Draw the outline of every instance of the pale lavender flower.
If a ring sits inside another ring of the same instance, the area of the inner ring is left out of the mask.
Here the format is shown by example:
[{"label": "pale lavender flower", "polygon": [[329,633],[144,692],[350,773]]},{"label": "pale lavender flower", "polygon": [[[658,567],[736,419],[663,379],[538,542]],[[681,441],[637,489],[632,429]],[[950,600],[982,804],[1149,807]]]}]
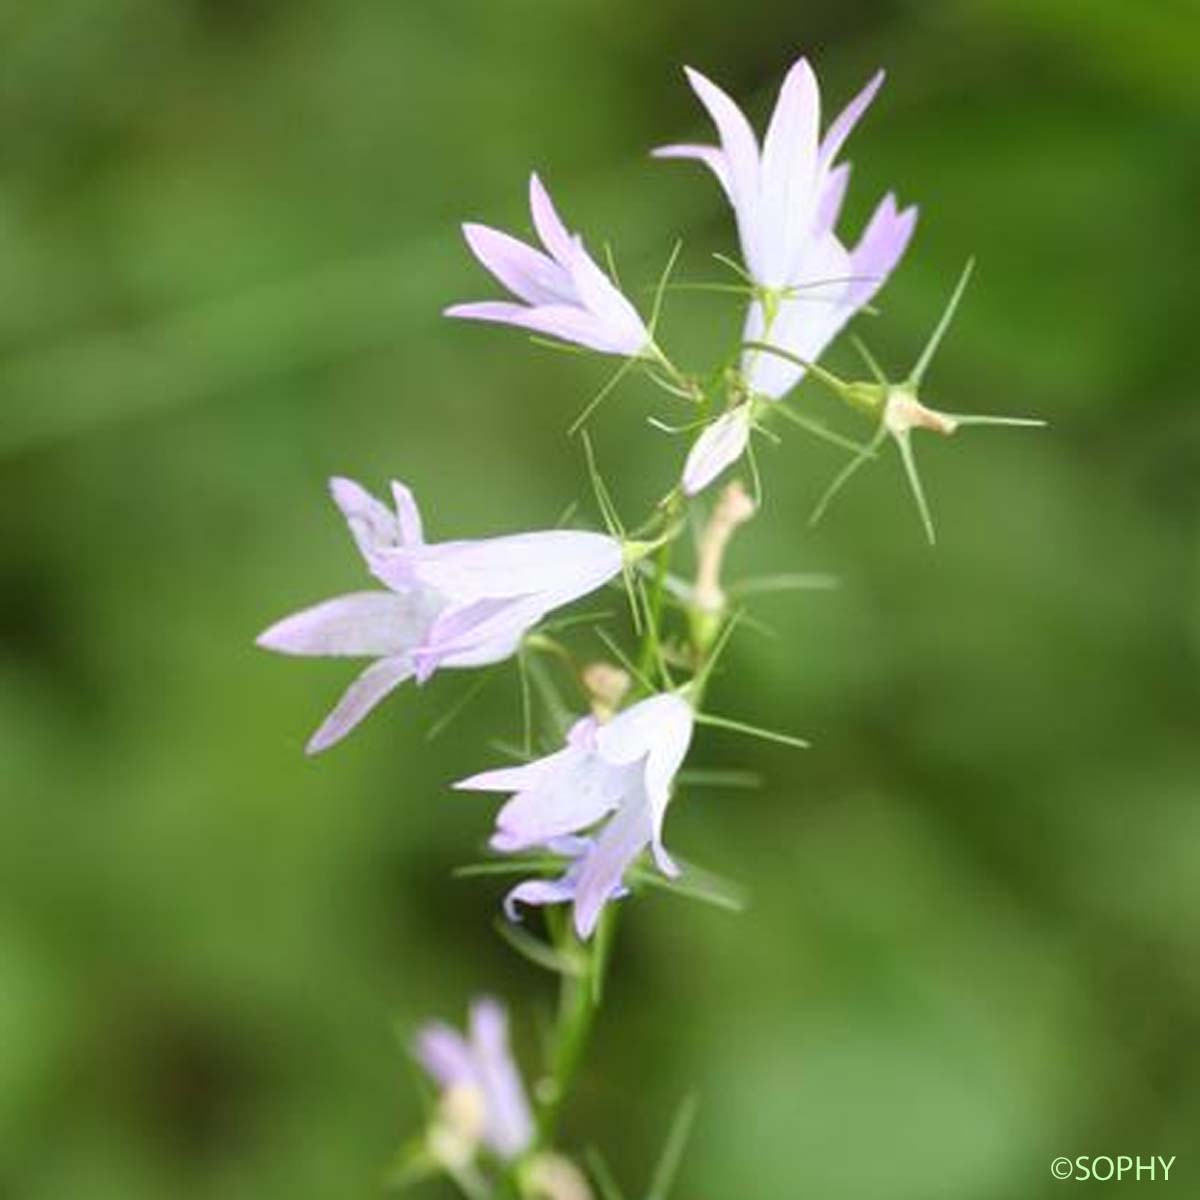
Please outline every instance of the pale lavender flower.
[{"label": "pale lavender flower", "polygon": [[604,353],[632,357],[646,352],[653,338],[636,310],[589,255],[580,236],[567,231],[537,174],[532,174],[529,187],[533,223],[545,251],[535,249],[502,232],[477,223],[463,224],[464,235],[475,256],[521,303],[494,301],[453,305],[445,311],[448,316],[510,324]]},{"label": "pale lavender flower", "polygon": [[533,1143],[535,1130],[530,1108],[509,1044],[507,1015],[501,1003],[489,997],[476,998],[471,1007],[468,1036],[464,1038],[458,1031],[441,1022],[432,1022],[420,1028],[411,1047],[414,1055],[445,1096],[457,1094],[457,1098],[469,1097],[473,1104],[457,1106],[456,1112],[481,1110],[481,1127],[462,1130],[467,1137],[476,1134],[493,1153],[508,1162],[521,1156]]},{"label": "pale lavender flower", "polygon": [[675,777],[690,745],[694,721],[692,709],[679,695],[660,694],[638,702],[605,724],[586,716],[573,725],[563,749],[526,765],[483,773],[456,783],[459,789],[514,793],[499,813],[491,845],[504,854],[542,847],[572,860],[565,874],[557,880],[529,880],[515,887],[505,900],[510,917],[518,904],[574,903],[574,926],[581,937],[590,937],[605,903],[623,894],[625,870],[649,847],[661,872],[672,877],[679,872],[662,844],[663,824]]},{"label": "pale lavender flower", "polygon": [[[883,81],[879,71],[831,124],[822,139],[819,134],[820,100],[816,77],[802,58],[788,71],[761,148],[745,115],[723,91],[696,70],[686,68],[688,81],[716,125],[721,146],[671,145],[653,151],[660,158],[696,158],[712,170],[733,206],[745,265],[756,291],[746,315],[744,342],[769,342],[804,360],[815,361],[856,312],[877,293],[904,252],[915,226],[916,208],[899,211],[891,194],[882,199],[857,244],[848,250],[834,233],[849,178],[849,165],[835,162],[842,146]],[[751,412],[734,410],[723,418],[724,427],[697,443],[684,474],[684,490],[691,495],[700,490],[743,453],[751,425]],[[805,367],[760,350],[746,349],[741,368],[751,394],[770,400],[780,398],[802,378]]]},{"label": "pale lavender flower", "polygon": [[[793,282],[790,293],[778,301],[772,318],[761,298],[751,302],[743,334],[744,342],[768,342],[807,362],[816,362],[853,316],[873,300],[904,253],[915,228],[917,212],[915,205],[899,212],[894,196],[889,193],[879,204],[855,247],[848,251],[830,231],[814,241],[811,252]],[[742,368],[748,386],[757,395],[771,400],[783,397],[805,375],[805,366],[766,351],[746,350],[743,355]]]},{"label": "pale lavender flower", "polygon": [[344,737],[390,692],[411,677],[422,683],[441,667],[466,668],[498,662],[513,654],[525,633],[550,611],[598,588],[622,570],[623,548],[616,539],[593,532],[560,530],[533,532],[485,539],[426,543],[414,497],[403,484],[393,483],[394,513],[351,480],[334,478],[330,488],[372,573],[389,589],[349,593],[301,611],[273,625],[258,638],[259,646],[293,655],[365,657],[376,659],[353,683],[307,745],[310,753],[320,752]]}]

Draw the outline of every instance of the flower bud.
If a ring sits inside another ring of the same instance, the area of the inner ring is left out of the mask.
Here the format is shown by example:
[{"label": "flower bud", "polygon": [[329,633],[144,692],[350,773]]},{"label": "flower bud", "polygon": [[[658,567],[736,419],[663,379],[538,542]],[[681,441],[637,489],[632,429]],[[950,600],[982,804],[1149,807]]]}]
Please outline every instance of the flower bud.
[{"label": "flower bud", "polygon": [[467,1084],[459,1084],[446,1089],[440,1096],[435,1117],[426,1137],[430,1154],[450,1172],[458,1171],[473,1160],[485,1130],[486,1120],[485,1098],[478,1088]]},{"label": "flower bud", "polygon": [[527,1200],[593,1200],[593,1193],[583,1173],[566,1157],[551,1151],[539,1154],[531,1160],[522,1174],[521,1181],[522,1196]]},{"label": "flower bud", "polygon": [[726,595],[720,585],[720,574],[725,553],[735,530],[754,516],[756,505],[740,481],[734,480],[723,489],[699,541],[696,577],[691,596],[690,615],[694,639],[698,647],[706,650],[718,632],[727,603]]},{"label": "flower bud", "polygon": [[620,707],[631,687],[631,678],[625,670],[603,661],[596,661],[586,665],[581,672],[581,682],[589,697],[593,713],[599,721],[606,722],[612,718]]}]

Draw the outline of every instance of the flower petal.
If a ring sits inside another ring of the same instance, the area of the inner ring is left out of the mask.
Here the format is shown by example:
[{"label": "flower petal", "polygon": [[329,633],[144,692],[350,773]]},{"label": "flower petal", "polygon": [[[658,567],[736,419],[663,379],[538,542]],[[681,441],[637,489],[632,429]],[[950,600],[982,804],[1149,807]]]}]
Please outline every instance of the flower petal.
[{"label": "flower petal", "polygon": [[504,1159],[515,1159],[532,1143],[534,1134],[533,1120],[520,1076],[513,1059],[509,1043],[507,1016],[502,1006],[491,998],[483,997],[472,1004],[470,1020],[470,1041],[480,1083],[484,1092],[486,1109],[486,1140],[493,1150]]},{"label": "flower petal", "polygon": [[856,311],[871,300],[882,287],[904,253],[914,232],[917,218],[917,208],[913,206],[898,212],[894,195],[889,193],[877,207],[860,240],[851,254],[852,272],[859,280],[852,285],[846,301],[852,312]]},{"label": "flower petal", "polygon": [[[807,361],[815,362],[855,310],[845,302],[853,286],[848,280],[856,273],[851,258],[835,236],[829,235],[810,245],[802,269],[793,283],[794,293],[782,302],[769,332],[765,329],[762,305],[755,300],[748,309],[743,342],[766,341]],[[785,395],[805,374],[804,367],[765,351],[749,350],[744,353],[742,368],[748,384],[756,394],[776,399]]]},{"label": "flower petal", "polygon": [[515,793],[535,786],[549,774],[553,774],[558,769],[564,755],[571,751],[593,750],[598,722],[593,716],[585,716],[576,721],[568,733],[564,749],[518,766],[493,770],[471,776],[452,785],[456,789],[494,792]]},{"label": "flower petal", "polygon": [[821,143],[819,152],[820,166],[823,170],[829,169],[834,163],[839,152],[850,134],[874,98],[885,79],[885,71],[879,70],[839,114],[830,125]]},{"label": "flower petal", "polygon": [[364,558],[370,567],[374,556],[381,552],[395,549],[405,543],[397,516],[355,481],[335,476],[329,483],[331,496],[341,511]]},{"label": "flower petal", "polygon": [[343,738],[370,713],[375,706],[400,684],[413,675],[413,665],[408,656],[383,658],[372,664],[351,684],[338,703],[310,740],[306,748],[307,753],[316,754],[328,748]]},{"label": "flower petal", "polygon": [[781,287],[792,282],[792,270],[812,221],[816,201],[817,161],[820,103],[817,81],[806,59],[800,58],[786,76],[764,140],[761,166],[760,251],[762,258],[755,271],[756,280],[767,287]]},{"label": "flower petal", "polygon": [[575,896],[574,882],[569,877],[569,873],[557,879],[531,879],[518,884],[507,892],[502,902],[505,913],[510,921],[517,922],[521,920],[518,905],[541,906],[572,902]]},{"label": "flower petal", "polygon": [[725,155],[717,147],[695,144],[671,144],[655,148],[651,152],[652,157],[660,159],[693,159],[704,163],[716,177],[730,202],[734,201],[730,174]]},{"label": "flower petal", "polygon": [[391,485],[401,543],[406,546],[421,546],[424,542],[422,522],[419,510],[412,492],[407,486],[398,481],[392,481]]},{"label": "flower petal", "polygon": [[624,873],[651,841],[653,834],[653,822],[648,799],[640,787],[636,795],[627,797],[599,835],[594,848],[584,857],[575,891],[574,924],[579,937],[586,939],[593,933],[604,905],[622,890]]},{"label": "flower petal", "polygon": [[583,832],[616,808],[628,783],[628,771],[613,767],[591,752],[569,748],[556,754],[555,769],[512,797],[500,810],[492,843],[494,848],[506,853],[546,844],[554,839]]},{"label": "flower petal", "polygon": [[567,342],[577,344],[604,354],[629,354],[624,344],[615,344],[610,332],[598,318],[581,308],[562,304],[529,308],[508,302],[477,302],[453,305],[444,310],[444,316],[504,324],[526,329]]},{"label": "flower petal", "polygon": [[561,604],[593,590],[620,572],[623,563],[620,543],[610,536],[589,531],[551,530],[507,535],[443,545],[445,552],[418,560],[413,570],[421,581],[461,604],[487,598],[508,598],[541,595],[547,604]]},{"label": "flower petal", "polygon": [[514,653],[522,637],[545,614],[545,607],[532,597],[484,599],[446,610],[434,621],[424,643],[412,652],[418,683],[423,684],[440,667],[473,667],[501,661]]},{"label": "flower petal", "polygon": [[813,225],[810,236],[816,241],[832,233],[841,211],[848,185],[851,168],[849,163],[842,163],[830,170],[822,183]]},{"label": "flower petal", "polygon": [[723,414],[710,424],[697,439],[687,457],[681,482],[686,495],[693,496],[707,488],[726,468],[739,459],[746,449],[750,434],[749,405],[743,404]]},{"label": "flower petal", "polygon": [[531,305],[572,303],[574,299],[573,288],[567,272],[554,260],[505,233],[480,224],[468,223],[463,225],[463,233],[474,255],[508,290]]},{"label": "flower petal", "polygon": [[430,1022],[418,1030],[412,1044],[412,1053],[429,1076],[444,1090],[465,1084],[477,1084],[476,1070],[470,1048],[465,1040],[456,1030],[441,1022]]},{"label": "flower petal", "polygon": [[694,714],[691,706],[678,695],[663,694],[646,699],[626,710],[600,729],[597,736],[598,753],[607,761],[616,764],[639,762],[651,815],[653,851],[660,867],[667,875],[677,874],[677,869],[662,845],[662,829],[675,778],[687,754],[694,728]]},{"label": "flower petal", "polygon": [[691,87],[708,112],[717,129],[728,170],[729,183],[735,206],[752,205],[759,190],[759,151],[756,137],[748,121],[736,104],[725,92],[700,72],[690,67],[685,67],[685,74]]},{"label": "flower petal", "polygon": [[565,266],[570,254],[572,238],[559,216],[545,187],[536,172],[531,174],[529,186],[529,197],[532,219],[538,235],[549,254],[560,264]]},{"label": "flower petal", "polygon": [[278,622],[258,636],[257,645],[285,654],[312,656],[381,656],[407,652],[422,642],[433,618],[432,612],[422,605],[420,594],[367,591],[340,596],[294,614]]},{"label": "flower petal", "polygon": [[573,241],[573,249],[567,265],[580,300],[588,311],[592,313],[607,332],[609,344],[618,352],[631,356],[638,355],[650,341],[650,335],[635,308],[588,254],[582,240],[577,236]]}]

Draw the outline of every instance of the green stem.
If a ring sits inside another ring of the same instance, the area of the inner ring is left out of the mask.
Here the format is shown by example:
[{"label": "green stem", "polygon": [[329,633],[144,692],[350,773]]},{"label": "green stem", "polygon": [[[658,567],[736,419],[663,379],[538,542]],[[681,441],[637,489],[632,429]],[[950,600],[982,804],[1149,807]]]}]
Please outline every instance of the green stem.
[{"label": "green stem", "polygon": [[[539,1137],[542,1145],[551,1145],[555,1137],[562,1110],[588,1045],[600,1001],[617,919],[617,906],[609,904],[605,906],[592,942],[582,942],[567,923],[557,938],[559,953],[582,962],[583,969],[577,973],[563,975],[561,979],[559,1009],[552,1046],[548,1095],[539,1113]],[[654,554],[654,573],[649,589],[645,628],[640,642],[637,663],[638,673],[647,679],[656,676],[655,650],[660,633],[672,539],[665,538]],[[667,517],[668,523],[673,519],[679,502],[673,498]]]},{"label": "green stem", "polygon": [[552,1048],[548,1092],[540,1110],[538,1120],[539,1141],[545,1147],[553,1144],[563,1108],[589,1043],[602,993],[603,977],[606,971],[617,915],[615,905],[605,905],[591,943],[582,942],[568,923],[560,937],[559,952],[582,960],[583,968],[579,973],[561,975],[559,1009]]}]

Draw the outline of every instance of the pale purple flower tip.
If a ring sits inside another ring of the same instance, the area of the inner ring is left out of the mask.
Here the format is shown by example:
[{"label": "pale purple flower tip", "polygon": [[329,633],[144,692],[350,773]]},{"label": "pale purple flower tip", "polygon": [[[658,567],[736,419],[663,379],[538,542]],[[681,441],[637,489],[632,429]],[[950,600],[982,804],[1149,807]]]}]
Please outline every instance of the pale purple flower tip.
[{"label": "pale purple flower tip", "polygon": [[465,1087],[476,1089],[482,1101],[484,1114],[483,1140],[496,1154],[507,1161],[515,1160],[532,1144],[535,1130],[530,1107],[509,1044],[507,1014],[499,1002],[489,997],[480,997],[471,1006],[469,1036],[465,1038],[442,1022],[432,1022],[419,1029],[412,1045],[413,1054],[442,1091]]},{"label": "pale purple flower tip", "polygon": [[[882,203],[856,248],[848,252],[833,233],[849,181],[849,166],[835,161],[850,134],[884,82],[880,70],[820,135],[820,100],[817,80],[805,59],[794,63],[783,83],[760,151],[754,132],[741,110],[721,89],[698,72],[687,68],[687,79],[716,126],[720,146],[672,145],[655,152],[658,157],[698,159],[714,172],[734,210],[744,262],[755,282],[776,293],[778,314],[768,329],[760,301],[752,301],[747,315],[744,341],[765,340],[808,361],[816,361],[838,332],[875,295],[901,257],[915,226],[915,208],[898,212],[891,196]],[[743,371],[754,393],[770,399],[780,398],[804,375],[804,368],[762,352],[748,351],[743,358]]]},{"label": "pale purple flower tip", "polygon": [[573,859],[561,879],[529,880],[512,889],[506,898],[506,910],[514,917],[519,904],[574,903],[574,924],[581,937],[590,937],[605,903],[625,893],[624,876],[629,866],[649,847],[660,870],[669,875],[678,871],[662,845],[662,827],[675,776],[690,745],[694,719],[690,706],[677,695],[663,694],[638,702],[604,725],[589,717],[576,722],[563,749],[526,765],[475,775],[455,785],[460,788],[511,793],[511,798],[500,811],[492,844],[499,852],[514,853],[540,846]]},{"label": "pale purple flower tip", "polygon": [[622,547],[614,538],[590,532],[558,530],[431,544],[424,541],[420,515],[411,492],[401,483],[393,483],[394,513],[350,479],[334,478],[329,487],[370,570],[390,590],[351,593],[305,609],[271,626],[256,640],[263,648],[294,655],[366,657],[376,659],[353,683],[307,745],[311,754],[328,748],[352,730],[395,688],[413,676],[421,683],[440,667],[467,668],[498,662],[513,655],[522,637],[550,611],[602,586],[622,569]]},{"label": "pale purple flower tip", "polygon": [[693,496],[704,490],[729,466],[741,457],[749,441],[751,426],[749,405],[744,403],[721,415],[706,428],[694,444],[687,458],[681,484],[686,495]]},{"label": "pale purple flower tip", "polygon": [[521,303],[494,301],[459,304],[446,309],[447,316],[508,324],[604,353],[630,357],[642,354],[652,339],[637,311],[589,255],[580,237],[567,231],[537,174],[530,179],[530,204],[534,225],[545,252],[538,250],[506,234],[475,222],[463,225],[464,237],[475,256]]},{"label": "pale purple flower tip", "polygon": [[793,284],[816,225],[829,220],[829,212],[841,203],[830,203],[829,182],[839,151],[883,83],[883,72],[878,72],[830,125],[823,140],[820,136],[820,95],[816,77],[806,59],[800,57],[786,74],[760,150],[752,127],[736,103],[712,81],[693,68],[684,68],[689,83],[715,125],[720,146],[669,145],[652,152],[660,158],[691,158],[705,163],[717,178],[734,209],[744,260],[754,280],[766,288],[780,289]]}]

